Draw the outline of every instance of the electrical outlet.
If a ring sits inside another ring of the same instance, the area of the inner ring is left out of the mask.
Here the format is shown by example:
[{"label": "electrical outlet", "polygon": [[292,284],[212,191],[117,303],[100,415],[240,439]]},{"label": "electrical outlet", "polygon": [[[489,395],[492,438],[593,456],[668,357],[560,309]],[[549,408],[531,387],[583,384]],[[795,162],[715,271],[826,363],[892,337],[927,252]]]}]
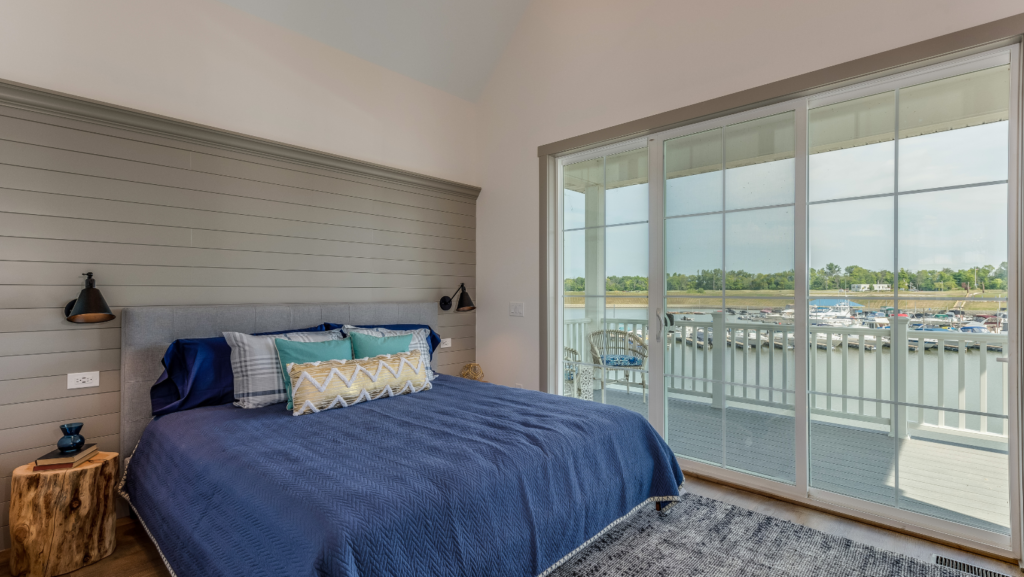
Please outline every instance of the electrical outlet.
[{"label": "electrical outlet", "polygon": [[67,374],[67,388],[72,389],[92,387],[98,387],[100,383],[99,372],[94,370],[93,372],[75,373]]},{"label": "electrical outlet", "polygon": [[522,387],[524,386],[520,383],[515,383],[515,388],[520,389],[524,388]]},{"label": "electrical outlet", "polygon": [[509,302],[509,315],[515,317],[524,317],[524,302]]},{"label": "electrical outlet", "polygon": [[440,342],[439,348],[449,348],[452,346],[451,342],[451,338],[443,338]]}]

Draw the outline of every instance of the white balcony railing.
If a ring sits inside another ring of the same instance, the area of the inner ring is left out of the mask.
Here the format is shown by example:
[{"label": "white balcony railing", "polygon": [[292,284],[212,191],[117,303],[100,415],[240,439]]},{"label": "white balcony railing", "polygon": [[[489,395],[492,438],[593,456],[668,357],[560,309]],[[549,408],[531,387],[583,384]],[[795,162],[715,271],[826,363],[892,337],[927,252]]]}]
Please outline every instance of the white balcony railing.
[{"label": "white balcony railing", "polygon": [[[812,419],[908,435],[932,438],[1006,450],[1008,383],[1006,364],[996,367],[995,358],[1004,354],[1009,341],[1006,334],[941,332],[908,330],[906,318],[899,317],[901,343],[893,344],[893,330],[858,327],[810,327],[808,338],[808,386]],[[709,321],[676,320],[666,331],[665,368],[667,397],[793,415],[795,411],[794,363],[795,327],[755,322],[727,322],[719,312]],[[579,352],[584,364],[596,364],[590,353],[588,337],[596,329],[618,329],[635,333],[652,346],[646,319],[566,320],[563,343]],[[899,384],[894,396],[891,383],[894,379]]]}]

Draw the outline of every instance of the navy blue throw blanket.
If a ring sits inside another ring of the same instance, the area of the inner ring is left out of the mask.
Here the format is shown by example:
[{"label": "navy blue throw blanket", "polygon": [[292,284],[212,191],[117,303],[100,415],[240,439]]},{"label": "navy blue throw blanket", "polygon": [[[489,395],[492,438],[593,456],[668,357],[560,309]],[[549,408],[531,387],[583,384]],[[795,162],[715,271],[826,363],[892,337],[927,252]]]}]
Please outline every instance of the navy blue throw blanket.
[{"label": "navy blue throw blanket", "polygon": [[128,464],[123,490],[172,569],[179,576],[395,576],[411,575],[537,576],[650,497],[677,497],[683,475],[670,449],[643,417],[627,409],[440,375],[431,390],[293,418],[282,404],[246,410],[229,405],[202,407],[158,417],[147,428]]}]

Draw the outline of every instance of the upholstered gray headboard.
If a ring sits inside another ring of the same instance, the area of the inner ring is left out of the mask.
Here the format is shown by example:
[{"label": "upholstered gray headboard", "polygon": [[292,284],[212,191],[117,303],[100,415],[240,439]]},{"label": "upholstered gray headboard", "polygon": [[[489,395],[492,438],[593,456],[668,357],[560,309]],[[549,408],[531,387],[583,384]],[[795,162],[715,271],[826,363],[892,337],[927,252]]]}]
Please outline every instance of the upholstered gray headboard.
[{"label": "upholstered gray headboard", "polygon": [[163,306],[123,308],[121,314],[121,383],[120,450],[123,462],[130,455],[152,417],[149,393],[151,387],[163,370],[161,359],[170,343],[179,338],[202,338],[219,336],[225,331],[256,333],[315,326],[323,322],[355,324],[425,324],[437,330],[438,306],[437,301],[412,303],[368,303],[199,306]]}]

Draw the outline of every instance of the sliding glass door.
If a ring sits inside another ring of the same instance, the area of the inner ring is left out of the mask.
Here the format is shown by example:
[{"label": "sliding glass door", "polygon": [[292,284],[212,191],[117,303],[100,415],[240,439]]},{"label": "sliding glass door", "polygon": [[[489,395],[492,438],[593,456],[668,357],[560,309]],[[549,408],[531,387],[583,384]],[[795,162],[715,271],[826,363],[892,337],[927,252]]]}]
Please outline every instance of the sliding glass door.
[{"label": "sliding glass door", "polygon": [[795,161],[794,112],[790,110],[665,140],[664,309],[671,320],[665,337],[666,437],[675,452],[681,456],[789,483],[795,483],[794,446],[795,432],[793,362],[789,340],[793,337]]},{"label": "sliding glass door", "polygon": [[629,145],[598,153],[595,157],[564,165],[561,175],[563,196],[563,304],[563,390],[565,394],[615,405],[647,415],[648,389],[648,254],[649,238],[648,215],[648,154],[646,146]]},{"label": "sliding glass door", "polygon": [[1020,529],[1017,358],[1018,183],[1017,46],[669,130],[646,138],[562,158],[560,168],[562,393],[623,407],[648,416],[687,468],[799,500],[807,500],[946,535],[994,550],[1018,554]]},{"label": "sliding glass door", "polygon": [[1002,534],[1010,534],[1007,370],[998,360],[1008,354],[1007,295],[1010,64],[1000,64],[971,71],[957,70],[926,82],[902,82],[895,89],[833,103],[835,95],[809,110],[809,238],[811,306],[808,314],[812,340],[826,345],[813,353],[810,375],[810,486]]}]

